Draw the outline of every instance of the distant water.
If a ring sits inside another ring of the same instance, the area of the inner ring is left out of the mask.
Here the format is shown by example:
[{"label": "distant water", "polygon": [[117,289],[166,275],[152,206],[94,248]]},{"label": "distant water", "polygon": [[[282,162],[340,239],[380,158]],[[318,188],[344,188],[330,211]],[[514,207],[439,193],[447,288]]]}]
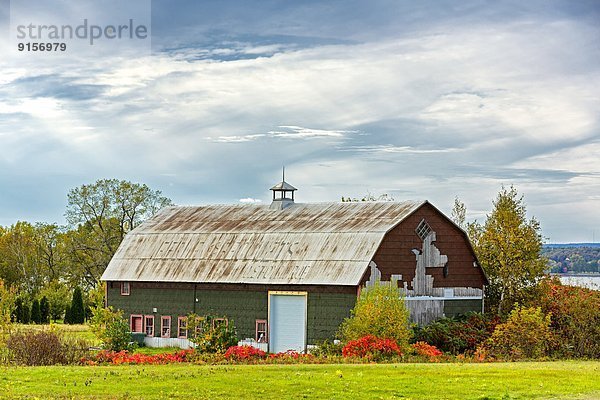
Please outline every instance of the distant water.
[{"label": "distant water", "polygon": [[562,284],[565,285],[584,287],[596,290],[600,290],[600,276],[577,276],[572,275],[568,276],[561,276],[559,277]]}]

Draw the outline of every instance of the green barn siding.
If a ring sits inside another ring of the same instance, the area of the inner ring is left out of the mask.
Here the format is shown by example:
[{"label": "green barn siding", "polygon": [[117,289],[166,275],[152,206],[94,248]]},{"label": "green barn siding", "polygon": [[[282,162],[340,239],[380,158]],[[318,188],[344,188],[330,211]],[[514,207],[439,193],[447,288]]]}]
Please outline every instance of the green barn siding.
[{"label": "green barn siding", "polygon": [[206,290],[197,290],[197,296],[198,300],[196,313],[200,315],[206,315],[225,316],[233,321],[237,331],[238,339],[255,338],[255,327],[256,319],[267,319],[267,312],[268,302],[266,293],[257,291],[228,291]]},{"label": "green barn siding", "polygon": [[341,322],[350,315],[350,310],[354,307],[357,295],[340,293],[333,294],[329,293],[308,293],[307,316],[307,340],[308,344],[313,344],[318,341],[333,338],[335,335]]},{"label": "green barn siding", "polygon": [[482,299],[458,299],[454,300],[448,299],[444,299],[444,313],[446,317],[452,317],[460,314],[464,314],[468,312],[482,312]]},{"label": "green barn siding", "polygon": [[[239,339],[254,338],[255,334],[255,323],[257,319],[267,319],[268,311],[268,291],[234,290],[216,290],[196,289],[197,302],[195,312],[200,315],[226,316],[234,322]],[[174,337],[177,332],[177,317],[189,314],[194,311],[194,291],[191,285],[189,289],[179,288],[140,288],[132,285],[130,296],[121,296],[119,285],[115,284],[112,288],[108,288],[108,305],[124,311],[127,318],[132,314],[153,315],[152,308],[156,307],[155,320],[156,332],[160,327],[160,316],[170,315],[172,319],[171,333]],[[349,293],[340,293],[314,292],[308,291],[307,318],[307,342],[312,344],[320,340],[329,339],[333,337],[344,318],[348,317],[356,301],[356,295]]]}]

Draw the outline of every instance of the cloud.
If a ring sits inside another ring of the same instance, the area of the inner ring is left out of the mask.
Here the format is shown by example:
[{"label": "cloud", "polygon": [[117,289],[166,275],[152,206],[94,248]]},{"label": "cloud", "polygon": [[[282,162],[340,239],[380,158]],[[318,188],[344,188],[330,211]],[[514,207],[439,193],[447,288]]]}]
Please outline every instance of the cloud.
[{"label": "cloud", "polygon": [[262,200],[258,199],[250,198],[251,197],[247,198],[243,198],[239,200],[240,203],[249,204],[263,203],[262,202]]},{"label": "cloud", "polygon": [[295,138],[303,139],[307,138],[330,137],[334,137],[339,138],[343,137],[348,134],[355,133],[358,131],[346,130],[331,130],[317,129],[305,128],[297,126],[279,126],[280,130],[274,131],[270,131],[269,134],[274,137],[297,139]]},{"label": "cloud", "polygon": [[344,151],[349,151],[371,153],[375,154],[388,153],[420,154],[433,154],[448,153],[460,151],[460,149],[456,148],[443,148],[435,149],[417,148],[410,146],[381,145],[373,145],[371,146],[349,146],[341,149]]},{"label": "cloud", "polygon": [[358,131],[340,130],[331,130],[304,128],[297,126],[278,126],[279,130],[272,130],[266,133],[242,135],[224,136],[220,136],[216,138],[207,137],[206,140],[219,143],[242,143],[264,138],[302,139],[319,138],[341,138],[349,134],[356,133]]},{"label": "cloud", "polygon": [[220,136],[216,138],[207,137],[206,139],[213,142],[220,143],[240,143],[252,141],[267,136],[264,134],[248,134],[250,135],[230,136]]}]

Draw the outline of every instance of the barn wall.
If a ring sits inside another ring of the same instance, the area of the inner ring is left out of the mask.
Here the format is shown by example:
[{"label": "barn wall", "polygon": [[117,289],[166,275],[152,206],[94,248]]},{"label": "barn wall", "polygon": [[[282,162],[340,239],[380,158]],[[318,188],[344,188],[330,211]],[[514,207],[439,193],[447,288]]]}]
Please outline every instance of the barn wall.
[{"label": "barn wall", "polygon": [[[155,314],[155,324],[157,331],[160,325],[160,316],[170,315],[172,323],[171,331],[173,338],[176,334],[178,316],[184,316],[192,312],[202,315],[226,316],[234,321],[239,339],[255,337],[255,319],[267,319],[268,307],[268,291],[308,291],[307,308],[307,338],[308,344],[333,337],[339,325],[349,314],[356,301],[356,287],[337,287],[268,285],[187,284],[183,283],[131,283],[131,295],[121,297],[119,283],[108,282],[108,305],[124,310],[127,319],[132,314],[153,315],[153,307],[158,308]],[[194,298],[199,299],[194,310]]]},{"label": "barn wall", "polygon": [[[447,255],[448,277],[443,277],[443,268],[427,268],[427,274],[432,275],[434,279],[433,287],[467,287],[482,288],[485,280],[482,270],[473,266],[475,258],[464,235],[461,230],[451,223],[430,204],[425,204],[388,233],[382,242],[373,259],[382,275],[380,280],[389,281],[392,274],[402,274],[402,281],[408,283],[411,289],[411,282],[415,275],[416,259],[411,250],[415,248],[421,249],[422,241],[414,231],[420,222],[424,218],[436,234],[437,239],[434,243],[443,255]],[[367,273],[363,279],[363,283],[367,281],[369,277]]]},{"label": "barn wall", "polygon": [[454,299],[444,299],[444,315],[447,317],[452,317],[469,312],[482,312],[483,303],[483,299]]}]

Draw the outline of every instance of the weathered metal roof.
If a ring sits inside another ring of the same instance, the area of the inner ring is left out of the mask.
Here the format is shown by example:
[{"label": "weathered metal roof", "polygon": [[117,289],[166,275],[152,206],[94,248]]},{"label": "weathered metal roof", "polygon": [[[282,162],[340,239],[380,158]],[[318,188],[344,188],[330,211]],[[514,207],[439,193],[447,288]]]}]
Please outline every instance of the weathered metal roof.
[{"label": "weathered metal roof", "polygon": [[217,205],[198,207],[167,207],[127,235],[102,276],[103,281],[149,281],[225,283],[357,285],[386,233],[425,202],[402,202],[383,202],[295,204],[282,210],[274,210],[266,206],[244,205]]},{"label": "weathered metal roof", "polygon": [[282,181],[270,188],[270,190],[275,191],[283,191],[281,190],[290,191],[295,191],[297,190],[295,187],[288,183],[284,181]]}]

